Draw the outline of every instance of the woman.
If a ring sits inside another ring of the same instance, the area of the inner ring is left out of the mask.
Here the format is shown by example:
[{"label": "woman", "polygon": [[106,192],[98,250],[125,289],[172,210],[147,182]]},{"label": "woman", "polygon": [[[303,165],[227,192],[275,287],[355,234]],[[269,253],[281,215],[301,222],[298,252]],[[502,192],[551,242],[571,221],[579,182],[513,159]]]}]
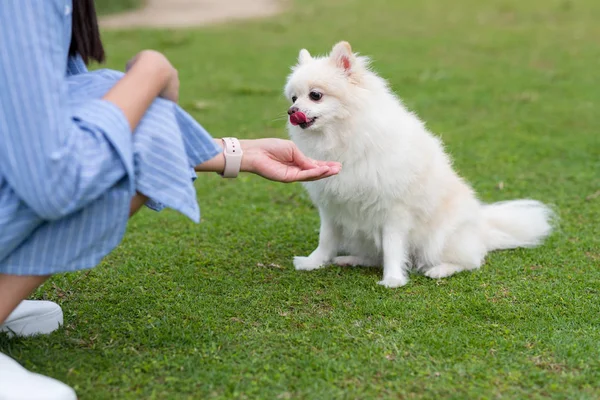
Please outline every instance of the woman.
[{"label": "woman", "polygon": [[[145,50],[133,58],[123,73],[107,70],[88,72],[85,65],[92,60],[103,62],[104,53],[98,29],[93,0],[5,0],[0,3],[0,324],[17,313],[42,316],[48,303],[20,303],[52,274],[93,267],[122,240],[127,219],[144,204],[156,211],[169,206],[197,222],[200,216],[192,181],[197,172],[215,172],[234,178],[239,171],[251,172],[275,181],[287,182],[325,178],[340,172],[339,163],[308,160],[290,141],[270,139],[240,141],[236,139],[216,140],[178,106],[179,84],[177,72],[161,53]],[[74,391],[60,382],[27,372],[9,357],[0,353],[0,398],[76,399]]]}]

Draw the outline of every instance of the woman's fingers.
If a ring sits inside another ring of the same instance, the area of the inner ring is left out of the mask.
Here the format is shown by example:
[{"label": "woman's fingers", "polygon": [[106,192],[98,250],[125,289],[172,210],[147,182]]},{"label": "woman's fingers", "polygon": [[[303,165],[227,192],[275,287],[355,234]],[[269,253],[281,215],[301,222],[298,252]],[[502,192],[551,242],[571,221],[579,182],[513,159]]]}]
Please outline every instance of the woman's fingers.
[{"label": "woman's fingers", "polygon": [[321,166],[307,170],[299,171],[296,175],[291,181],[311,181],[318,180],[329,177],[335,175],[340,171],[339,166],[331,167],[324,165],[326,166]]},{"label": "woman's fingers", "polygon": [[337,167],[337,168],[341,169],[342,166],[341,163],[333,161],[328,161],[312,160],[316,165],[321,166]]}]

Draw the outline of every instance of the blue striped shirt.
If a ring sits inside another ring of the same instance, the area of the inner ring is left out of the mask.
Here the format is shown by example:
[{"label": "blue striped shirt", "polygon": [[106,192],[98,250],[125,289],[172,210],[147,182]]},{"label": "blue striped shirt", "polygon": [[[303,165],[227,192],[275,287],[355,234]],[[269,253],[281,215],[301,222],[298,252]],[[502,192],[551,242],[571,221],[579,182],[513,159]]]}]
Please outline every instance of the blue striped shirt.
[{"label": "blue striped shirt", "polygon": [[70,58],[68,53],[71,37],[72,0],[1,0],[0,5],[0,273],[43,275],[93,267],[121,241],[127,221],[130,201],[136,190],[152,198],[147,205],[155,210],[170,207],[199,222],[199,213],[193,181],[195,177],[193,167],[216,156],[220,150],[206,131],[176,104],[163,99],[155,100],[132,135],[123,111],[101,97],[124,75],[120,72],[107,70],[89,72],[80,57]]}]

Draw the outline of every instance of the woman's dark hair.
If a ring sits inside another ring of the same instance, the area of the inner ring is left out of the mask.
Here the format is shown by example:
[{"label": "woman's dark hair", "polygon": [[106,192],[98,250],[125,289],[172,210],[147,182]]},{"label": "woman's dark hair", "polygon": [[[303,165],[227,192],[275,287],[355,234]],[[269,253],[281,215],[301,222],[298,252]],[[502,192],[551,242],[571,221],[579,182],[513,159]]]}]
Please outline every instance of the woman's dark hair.
[{"label": "woman's dark hair", "polygon": [[72,57],[79,53],[83,60],[88,65],[91,59],[101,64],[105,59],[105,54],[101,39],[100,34],[94,0],[73,0],[72,27],[72,35],[69,52]]}]

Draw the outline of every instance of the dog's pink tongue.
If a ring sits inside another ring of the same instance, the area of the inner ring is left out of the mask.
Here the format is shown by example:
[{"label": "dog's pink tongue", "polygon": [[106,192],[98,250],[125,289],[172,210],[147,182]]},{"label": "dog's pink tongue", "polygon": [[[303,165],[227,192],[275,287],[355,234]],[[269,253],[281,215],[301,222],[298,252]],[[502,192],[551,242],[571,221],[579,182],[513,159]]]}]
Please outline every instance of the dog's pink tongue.
[{"label": "dog's pink tongue", "polygon": [[308,122],[307,121],[307,118],[305,114],[299,111],[294,113],[290,116],[290,123],[293,125],[297,125]]}]

